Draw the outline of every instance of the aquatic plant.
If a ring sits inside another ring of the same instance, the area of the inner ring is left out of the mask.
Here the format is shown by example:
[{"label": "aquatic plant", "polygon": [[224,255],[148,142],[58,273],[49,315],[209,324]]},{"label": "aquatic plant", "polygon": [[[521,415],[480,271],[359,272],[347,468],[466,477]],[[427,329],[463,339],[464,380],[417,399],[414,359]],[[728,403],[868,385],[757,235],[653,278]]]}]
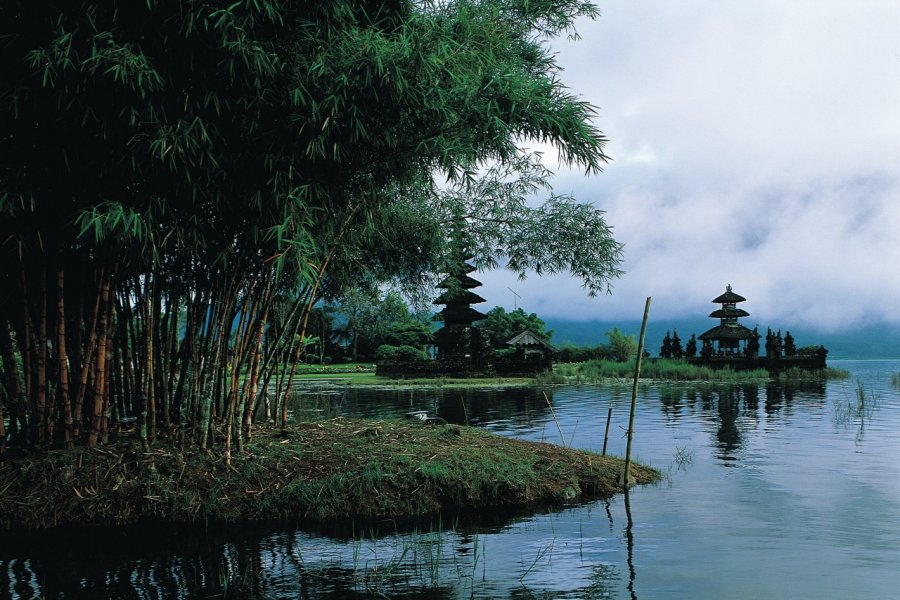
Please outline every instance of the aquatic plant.
[{"label": "aquatic plant", "polygon": [[782,382],[797,381],[843,380],[849,378],[851,374],[847,370],[830,367],[823,369],[804,369],[796,367],[792,367],[781,371],[777,375],[777,379]]},{"label": "aquatic plant", "polygon": [[871,419],[878,405],[878,396],[872,391],[868,391],[861,379],[857,378],[853,396],[841,400],[837,399],[833,401],[833,418],[835,426],[845,428],[854,423],[858,422],[858,426],[855,440],[858,445],[864,438],[866,425]]},{"label": "aquatic plant", "polygon": [[683,470],[688,466],[693,464],[694,458],[694,451],[684,447],[676,446],[676,450],[674,456],[674,463],[679,470]]}]

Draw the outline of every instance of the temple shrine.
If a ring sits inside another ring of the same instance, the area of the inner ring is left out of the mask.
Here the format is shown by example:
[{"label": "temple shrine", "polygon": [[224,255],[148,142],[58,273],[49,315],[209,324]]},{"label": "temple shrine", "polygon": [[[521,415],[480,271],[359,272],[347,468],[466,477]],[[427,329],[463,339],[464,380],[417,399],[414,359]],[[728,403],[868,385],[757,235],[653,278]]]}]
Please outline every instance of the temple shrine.
[{"label": "temple shrine", "polygon": [[480,330],[473,326],[473,322],[486,318],[486,315],[473,308],[472,305],[482,303],[486,300],[471,290],[480,286],[480,282],[469,276],[477,268],[468,262],[472,257],[464,253],[462,259],[452,266],[446,278],[441,281],[437,287],[444,290],[433,303],[445,306],[438,314],[444,326],[435,333],[436,360],[440,362],[454,363],[461,368],[466,365],[482,369],[484,358],[484,347]]},{"label": "temple shrine", "polygon": [[757,341],[757,354],[758,352],[758,334],[738,322],[739,318],[749,316],[749,312],[737,307],[738,303],[746,301],[746,299],[733,291],[731,285],[727,285],[725,292],[711,302],[721,304],[721,308],[710,313],[709,318],[720,318],[720,324],[701,334],[699,338],[707,349],[707,353],[711,351],[713,355],[724,356],[748,355],[747,346],[752,340]]},{"label": "temple shrine", "polygon": [[[711,301],[722,306],[708,315],[719,320],[719,324],[698,336],[703,345],[698,357],[694,355],[696,344],[689,344],[684,356],[692,363],[717,368],[729,368],[737,370],[760,369],[776,372],[791,368],[806,369],[825,369],[828,351],[822,345],[797,348],[794,338],[789,331],[783,339],[780,330],[776,333],[769,329],[766,337],[765,356],[760,356],[760,335],[757,327],[752,330],[739,323],[740,318],[749,316],[748,312],[738,306],[745,298],[733,291],[731,285],[726,285],[726,292]],[[672,351],[673,342],[667,333],[661,352],[663,358],[678,357]]]}]

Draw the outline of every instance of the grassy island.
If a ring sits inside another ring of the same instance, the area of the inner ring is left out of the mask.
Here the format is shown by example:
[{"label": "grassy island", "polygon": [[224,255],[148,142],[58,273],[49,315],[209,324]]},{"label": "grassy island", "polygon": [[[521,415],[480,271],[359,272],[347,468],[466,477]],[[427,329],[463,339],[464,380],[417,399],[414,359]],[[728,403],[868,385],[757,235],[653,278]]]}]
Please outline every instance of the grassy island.
[{"label": "grassy island", "polygon": [[[516,506],[608,497],[619,491],[617,481],[623,466],[622,460],[548,444],[509,439],[473,427],[435,426],[396,420],[341,419],[296,424],[285,430],[260,430],[228,466],[222,458],[206,450],[157,443],[148,449],[133,439],[116,441],[100,448],[50,451],[42,455],[10,460],[0,465],[0,529],[36,529],[67,525],[122,525],[143,522],[192,523],[292,519],[320,520],[347,517],[411,516],[456,507]],[[632,471],[638,483],[650,483],[659,477],[657,471],[636,465]]]},{"label": "grassy island", "polygon": [[[701,381],[730,383],[759,382],[775,379],[783,381],[808,380],[845,379],[849,377],[849,372],[839,369],[829,368],[817,370],[789,369],[776,373],[771,373],[764,369],[742,370],[716,369],[701,365],[695,365],[683,360],[671,359],[655,359],[642,362],[641,378],[670,381]],[[578,363],[565,363],[554,365],[553,372],[540,375],[537,379],[541,383],[600,383],[606,380],[630,379],[634,372],[634,361],[620,362],[605,360],[592,360]]]},{"label": "grassy island", "polygon": [[[376,376],[374,365],[352,363],[347,365],[303,365],[299,370],[300,374],[297,379],[301,381],[326,381],[336,384],[363,386],[432,387],[483,387],[492,386],[503,387],[563,384],[596,384],[610,381],[631,380],[634,373],[634,361],[618,361],[602,359],[595,359],[582,362],[554,364],[553,371],[541,373],[534,377],[424,377],[396,378]],[[829,367],[816,370],[793,368],[771,373],[765,369],[735,370],[729,368],[717,369],[676,359],[653,359],[642,362],[642,379],[661,381],[731,383],[764,382],[772,379],[784,382],[839,379],[849,378],[849,371]]]}]

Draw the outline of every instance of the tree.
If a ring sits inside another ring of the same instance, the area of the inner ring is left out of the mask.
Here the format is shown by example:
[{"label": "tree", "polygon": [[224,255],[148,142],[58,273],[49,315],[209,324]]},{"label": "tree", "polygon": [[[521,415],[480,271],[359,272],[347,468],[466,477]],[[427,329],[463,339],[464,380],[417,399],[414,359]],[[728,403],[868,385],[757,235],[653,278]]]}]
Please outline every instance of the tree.
[{"label": "tree", "polygon": [[520,307],[508,313],[503,307],[497,306],[486,313],[486,318],[477,323],[477,327],[487,336],[487,340],[494,349],[503,349],[506,342],[514,336],[524,331],[528,330],[549,340],[553,336],[553,331],[546,331],[546,323],[534,313],[528,314]]},{"label": "tree", "polygon": [[783,350],[785,356],[792,356],[796,354],[797,350],[793,336],[787,331],[784,338],[784,345]]},{"label": "tree", "polygon": [[[592,4],[567,1],[330,2],[240,1],[224,5],[187,0],[174,12],[159,2],[57,4],[14,0],[0,4],[0,286],[0,330],[23,367],[14,377],[5,372],[5,411],[25,444],[100,443],[118,418],[136,415],[143,440],[173,434],[206,448],[215,430],[225,431],[225,458],[250,435],[254,415],[274,398],[274,418],[284,424],[295,364],[311,346],[305,342],[317,302],[357,285],[393,280],[420,282],[422,273],[438,271],[446,244],[440,226],[461,213],[478,247],[481,266],[504,260],[517,272],[572,270],[593,294],[617,276],[621,250],[598,210],[552,194],[540,208],[529,208],[524,198],[546,187],[549,174],[522,151],[525,141],[536,140],[556,145],[563,161],[597,173],[605,160],[603,136],[591,125],[592,108],[566,90],[544,40],[571,31],[576,18],[597,14]],[[443,193],[433,180],[436,173],[451,179]]]},{"label": "tree", "polygon": [[682,346],[680,337],[678,335],[676,330],[673,330],[673,335],[671,341],[671,354],[672,358],[679,359],[684,356],[684,352]]},{"label": "tree", "polygon": [[351,358],[355,361],[374,358],[376,350],[383,345],[400,346],[410,346],[423,351],[430,344],[431,336],[430,325],[419,316],[411,313],[408,305],[397,292],[387,292],[383,298],[379,297],[378,292],[367,293],[357,287],[346,292],[336,310],[345,315],[346,321],[342,335],[349,342]]},{"label": "tree", "polygon": [[692,333],[691,337],[687,342],[684,354],[686,357],[691,358],[695,357],[697,353],[697,342],[696,335]]},{"label": "tree", "polygon": [[668,331],[667,331],[662,343],[660,351],[660,358],[672,358],[672,339]]},{"label": "tree", "polygon": [[625,362],[636,356],[638,345],[634,334],[626,335],[617,328],[612,328],[614,329],[606,333],[609,341],[608,344],[610,352],[611,358],[618,362]]}]

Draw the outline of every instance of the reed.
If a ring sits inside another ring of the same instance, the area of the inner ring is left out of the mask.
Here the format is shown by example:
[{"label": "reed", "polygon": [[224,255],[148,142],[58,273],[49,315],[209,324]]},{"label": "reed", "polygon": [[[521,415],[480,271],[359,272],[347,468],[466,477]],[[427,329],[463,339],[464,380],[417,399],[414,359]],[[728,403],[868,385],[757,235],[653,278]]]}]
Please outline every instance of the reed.
[{"label": "reed", "polygon": [[843,427],[858,423],[859,429],[857,437],[858,441],[862,440],[866,422],[870,420],[878,405],[878,397],[873,391],[867,390],[861,379],[857,379],[855,387],[851,396],[845,396],[845,400],[834,400],[833,405],[833,417],[835,425]]},{"label": "reed", "polygon": [[783,382],[798,381],[844,380],[850,377],[849,371],[830,367],[823,369],[817,369],[813,370],[793,367],[779,372],[777,376],[778,380]]}]

